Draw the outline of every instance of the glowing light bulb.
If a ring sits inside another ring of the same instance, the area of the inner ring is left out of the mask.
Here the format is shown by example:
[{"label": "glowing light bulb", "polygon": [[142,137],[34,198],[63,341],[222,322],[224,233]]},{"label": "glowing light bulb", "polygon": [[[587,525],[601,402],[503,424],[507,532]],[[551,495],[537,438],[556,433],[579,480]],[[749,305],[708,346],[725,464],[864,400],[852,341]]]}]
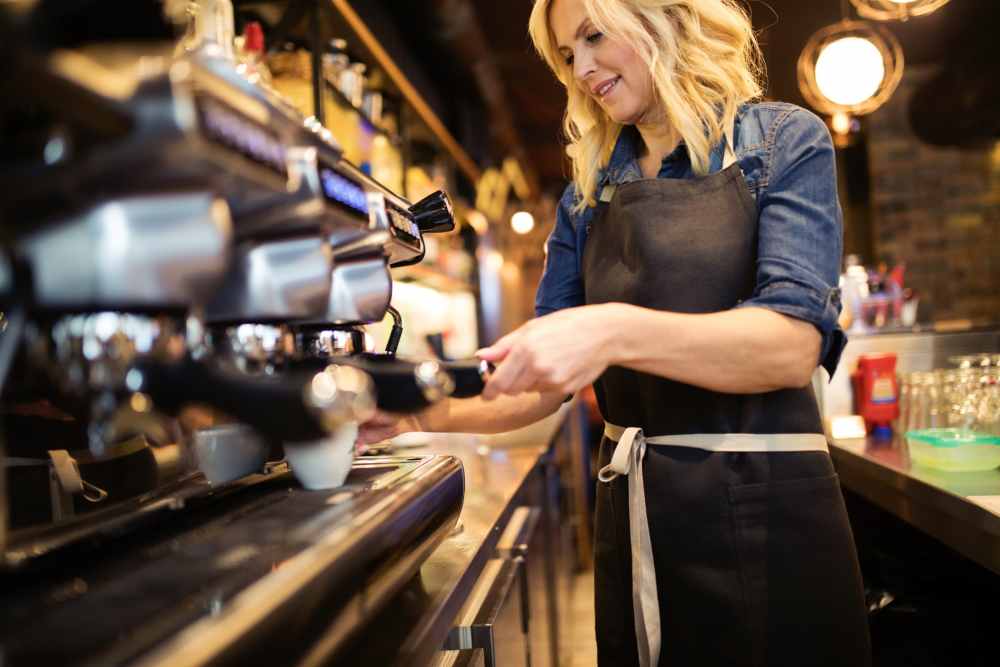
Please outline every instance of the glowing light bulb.
[{"label": "glowing light bulb", "polygon": [[511,225],[514,231],[519,234],[528,234],[534,227],[534,218],[529,212],[523,211],[517,211],[511,218]]},{"label": "glowing light bulb", "polygon": [[823,95],[834,103],[846,106],[859,104],[872,97],[878,90],[885,76],[885,67],[881,53],[875,44],[867,39],[859,37],[845,37],[834,41],[824,47],[817,58],[815,66],[816,84]]},{"label": "glowing light bulb", "polygon": [[851,125],[851,120],[849,115],[843,112],[837,112],[832,115],[832,120],[831,122],[833,131],[838,134],[846,134],[850,131]]}]

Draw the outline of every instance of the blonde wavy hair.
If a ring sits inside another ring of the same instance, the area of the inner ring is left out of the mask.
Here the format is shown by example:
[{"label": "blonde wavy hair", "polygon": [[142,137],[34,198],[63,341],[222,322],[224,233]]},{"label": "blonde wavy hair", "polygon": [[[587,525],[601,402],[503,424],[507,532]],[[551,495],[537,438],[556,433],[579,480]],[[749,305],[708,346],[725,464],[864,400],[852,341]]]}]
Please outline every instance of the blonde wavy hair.
[{"label": "blonde wavy hair", "polygon": [[[740,103],[761,97],[764,74],[763,59],[748,15],[735,0],[581,0],[596,30],[632,46],[651,71],[654,94],[667,119],[685,143],[696,175],[708,174],[711,149],[720,142]],[[568,102],[563,124],[578,199],[574,211],[596,205],[595,189],[599,171],[607,165],[622,125],[609,119],[596,101],[576,84],[572,68],[560,53],[548,19],[553,0],[536,0],[529,21],[529,32],[536,49],[567,90]]]}]

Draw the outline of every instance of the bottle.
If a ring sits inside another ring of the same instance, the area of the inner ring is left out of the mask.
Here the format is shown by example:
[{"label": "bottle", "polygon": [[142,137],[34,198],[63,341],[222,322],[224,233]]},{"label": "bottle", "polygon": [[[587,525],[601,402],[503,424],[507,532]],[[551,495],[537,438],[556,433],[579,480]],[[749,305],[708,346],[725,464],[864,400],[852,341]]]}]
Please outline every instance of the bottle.
[{"label": "bottle", "polygon": [[343,72],[348,68],[350,63],[349,58],[346,52],[347,46],[347,42],[341,38],[330,39],[328,52],[323,54],[322,58],[323,66],[323,75],[328,84],[340,92],[341,89],[341,77]]},{"label": "bottle", "polygon": [[234,16],[232,0],[203,0],[199,2],[193,2],[188,5],[190,20],[188,32],[181,42],[184,51],[199,51],[206,55],[225,59],[231,61],[235,61],[234,44]]},{"label": "bottle", "polygon": [[857,255],[852,254],[845,257],[845,270],[840,280],[840,285],[843,295],[843,303],[850,312],[851,320],[849,331],[862,332],[867,329],[863,318],[862,305],[869,295],[868,273]]},{"label": "bottle", "polygon": [[255,21],[249,21],[244,28],[240,61],[236,69],[252,83],[270,86],[272,78],[271,73],[264,59],[265,54],[263,30],[260,23]]},{"label": "bottle", "polygon": [[852,382],[855,394],[856,409],[865,421],[866,428],[874,437],[886,438],[892,435],[892,423],[899,417],[899,408],[896,369],[896,355],[891,353],[865,355],[859,356],[857,369],[852,376]]}]

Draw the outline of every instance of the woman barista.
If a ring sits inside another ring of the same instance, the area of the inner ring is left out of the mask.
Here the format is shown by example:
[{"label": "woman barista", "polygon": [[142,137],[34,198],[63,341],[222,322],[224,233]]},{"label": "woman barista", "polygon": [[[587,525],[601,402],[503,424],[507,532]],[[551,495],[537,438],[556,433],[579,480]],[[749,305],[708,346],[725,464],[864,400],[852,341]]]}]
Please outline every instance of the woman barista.
[{"label": "woman barista", "polygon": [[833,373],[845,339],[836,322],[841,229],[832,142],[821,120],[787,103],[757,103],[759,52],[747,17],[732,0],[537,0],[528,26],[535,45],[567,90],[566,129],[574,179],[562,197],[532,320],[478,354],[498,365],[481,398],[447,401],[410,420],[381,415],[361,429],[363,441],[374,441],[403,430],[486,432],[514,429],[552,413],[568,395],[593,382],[607,424],[601,448],[595,539],[595,579],[598,656],[601,665],[870,665],[870,653],[860,577],[853,541],[809,381],[819,363]]}]

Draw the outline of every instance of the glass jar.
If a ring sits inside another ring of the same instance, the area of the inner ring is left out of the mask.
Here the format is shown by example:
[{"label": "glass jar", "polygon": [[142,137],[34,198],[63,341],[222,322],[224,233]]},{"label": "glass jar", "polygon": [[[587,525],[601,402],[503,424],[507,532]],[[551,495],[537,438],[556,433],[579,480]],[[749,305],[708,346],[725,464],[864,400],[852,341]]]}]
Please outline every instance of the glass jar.
[{"label": "glass jar", "polygon": [[959,429],[968,430],[976,420],[977,408],[975,404],[980,372],[978,368],[970,366],[962,366],[956,373],[956,380],[949,397],[949,402],[947,426]]},{"label": "glass jar", "polygon": [[977,408],[977,420],[983,432],[995,436],[1000,436],[1000,368],[993,366],[981,370],[975,401]]},{"label": "glass jar", "polygon": [[899,376],[899,414],[895,424],[893,425],[896,432],[901,433],[906,431],[908,427],[908,421],[911,404],[911,394],[913,382],[913,373],[904,373]]},{"label": "glass jar", "polygon": [[930,399],[929,395],[930,387],[930,374],[925,372],[913,372],[911,376],[909,398],[909,407],[907,411],[907,419],[904,430],[909,431],[927,428],[930,422]]}]

